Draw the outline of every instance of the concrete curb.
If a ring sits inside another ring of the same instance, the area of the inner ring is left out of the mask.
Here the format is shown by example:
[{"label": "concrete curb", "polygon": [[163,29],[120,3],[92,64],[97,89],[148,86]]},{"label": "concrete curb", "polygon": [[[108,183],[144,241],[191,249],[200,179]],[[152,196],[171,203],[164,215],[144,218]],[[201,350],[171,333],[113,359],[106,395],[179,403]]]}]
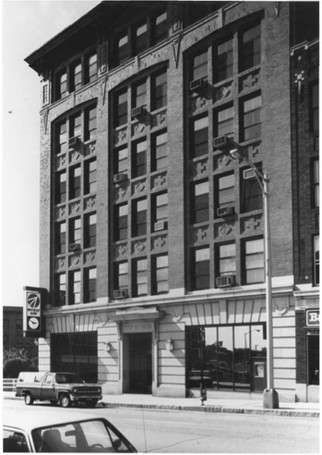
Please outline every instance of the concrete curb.
[{"label": "concrete curb", "polygon": [[[210,413],[228,413],[258,415],[283,416],[288,417],[311,418],[320,418],[320,411],[309,410],[283,409],[260,409],[252,408],[230,407],[220,405],[204,406],[175,405],[157,404],[147,404],[116,402],[110,403],[102,401],[97,404],[105,408],[114,408],[123,407],[128,408],[153,409],[183,411],[212,412]],[[4,396],[3,399],[8,400],[22,400],[23,398],[12,396]]]}]

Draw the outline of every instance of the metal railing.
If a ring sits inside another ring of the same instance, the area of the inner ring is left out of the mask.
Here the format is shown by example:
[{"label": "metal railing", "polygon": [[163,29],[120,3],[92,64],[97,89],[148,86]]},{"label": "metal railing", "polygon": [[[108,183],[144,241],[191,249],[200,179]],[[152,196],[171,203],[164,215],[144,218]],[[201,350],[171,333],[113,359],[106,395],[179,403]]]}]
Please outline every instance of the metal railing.
[{"label": "metal railing", "polygon": [[17,382],[17,378],[11,379],[13,378],[3,378],[3,391],[7,391],[14,392]]}]

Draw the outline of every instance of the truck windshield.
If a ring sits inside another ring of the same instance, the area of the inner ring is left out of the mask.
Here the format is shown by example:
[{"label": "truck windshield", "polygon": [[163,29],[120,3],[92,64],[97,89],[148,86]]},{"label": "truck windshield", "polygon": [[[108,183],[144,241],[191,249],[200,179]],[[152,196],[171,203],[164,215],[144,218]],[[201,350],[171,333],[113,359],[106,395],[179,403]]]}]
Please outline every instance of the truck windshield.
[{"label": "truck windshield", "polygon": [[60,374],[56,374],[56,382],[59,383],[63,384],[70,383],[82,383],[84,382],[80,377],[79,375],[72,373],[58,373]]}]

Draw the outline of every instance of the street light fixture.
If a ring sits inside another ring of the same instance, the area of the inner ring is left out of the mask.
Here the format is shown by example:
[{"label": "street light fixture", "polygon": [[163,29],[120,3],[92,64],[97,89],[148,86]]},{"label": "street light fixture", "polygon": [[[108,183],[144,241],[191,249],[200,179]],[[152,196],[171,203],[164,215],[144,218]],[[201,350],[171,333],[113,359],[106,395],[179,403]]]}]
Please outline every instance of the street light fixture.
[{"label": "street light fixture", "polygon": [[279,407],[278,395],[273,386],[273,342],[272,319],[272,283],[271,268],[270,239],[269,206],[269,180],[266,173],[262,173],[256,165],[241,151],[239,146],[238,146],[229,150],[230,156],[234,159],[238,159],[245,160],[252,170],[261,190],[263,198],[264,220],[264,247],[265,261],[266,289],[267,339],[267,387],[264,391],[263,396],[263,407],[266,408],[274,409]]}]

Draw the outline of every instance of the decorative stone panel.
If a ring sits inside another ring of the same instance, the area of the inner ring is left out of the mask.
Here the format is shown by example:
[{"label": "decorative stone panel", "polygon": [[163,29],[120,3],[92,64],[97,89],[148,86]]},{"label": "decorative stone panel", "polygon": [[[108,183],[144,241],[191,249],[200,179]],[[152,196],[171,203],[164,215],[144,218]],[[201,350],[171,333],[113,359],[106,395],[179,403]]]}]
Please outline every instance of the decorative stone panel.
[{"label": "decorative stone panel", "polygon": [[82,263],[82,261],[81,254],[74,254],[76,255],[69,256],[69,266],[72,267],[76,267],[81,265]]},{"label": "decorative stone panel", "polygon": [[96,208],[96,195],[94,195],[84,198],[84,211],[92,210]]},{"label": "decorative stone panel", "polygon": [[246,147],[243,147],[243,152],[250,160],[255,162],[257,161],[261,161],[262,157],[261,148],[261,143],[259,142],[250,145]]},{"label": "decorative stone panel", "polygon": [[215,240],[224,240],[229,239],[235,235],[235,223],[236,222],[232,221],[231,222],[227,221],[227,222],[215,224],[214,227],[214,236]]},{"label": "decorative stone panel", "polygon": [[208,157],[201,159],[192,163],[191,168],[191,173],[193,178],[199,178],[208,176]]},{"label": "decorative stone panel", "polygon": [[113,135],[113,146],[117,147],[122,145],[127,142],[127,133],[128,129],[126,125],[125,127],[121,128],[123,129],[114,130]]},{"label": "decorative stone panel", "polygon": [[263,216],[260,214],[256,215],[254,215],[240,219],[240,232],[241,236],[256,235],[263,233]]},{"label": "decorative stone panel", "polygon": [[91,142],[84,144],[84,154],[85,156],[89,156],[95,154],[96,152],[96,141],[92,141],[94,142]]},{"label": "decorative stone panel", "polygon": [[62,168],[66,167],[67,163],[67,156],[68,155],[64,154],[57,157],[56,156],[55,163],[55,169],[58,170],[62,169]]},{"label": "decorative stone panel", "polygon": [[64,206],[57,207],[55,210],[55,219],[58,220],[66,217],[66,212],[67,210],[66,205],[62,205]]},{"label": "decorative stone panel", "polygon": [[147,182],[146,178],[133,182],[132,183],[132,194],[133,196],[140,195],[145,193],[147,189]]},{"label": "decorative stone panel", "polygon": [[151,190],[158,190],[163,189],[167,187],[167,171],[161,173],[160,174],[154,175],[151,178]]},{"label": "decorative stone panel", "polygon": [[69,160],[70,164],[72,164],[76,163],[81,159],[82,155],[80,151],[81,150],[73,150],[69,152]]},{"label": "decorative stone panel", "polygon": [[144,134],[146,134],[148,125],[149,123],[147,115],[145,115],[143,119],[142,117],[142,121],[140,121],[132,125],[131,126],[131,136],[134,137]]},{"label": "decorative stone panel", "polygon": [[193,245],[197,245],[205,243],[209,243],[209,225],[204,225],[206,226],[192,227],[190,233],[191,241]]},{"label": "decorative stone panel", "polygon": [[216,172],[220,173],[224,171],[232,169],[235,161],[230,155],[221,153],[219,153],[213,156],[213,171]]},{"label": "decorative stone panel", "polygon": [[239,92],[243,92],[243,91],[252,89],[258,87],[260,83],[260,69],[257,69],[257,70],[242,76],[239,79]]},{"label": "decorative stone panel", "polygon": [[146,254],[147,250],[147,240],[145,239],[139,239],[141,240],[133,241],[132,244],[132,255],[139,255]]},{"label": "decorative stone panel", "polygon": [[56,257],[54,266],[55,272],[57,272],[65,270],[66,262],[66,258],[64,257],[61,258],[57,258]]},{"label": "decorative stone panel", "polygon": [[207,99],[205,96],[199,95],[200,96],[196,96],[190,97],[190,101],[189,112],[191,115],[198,113],[203,110],[208,108],[208,104],[209,104]]},{"label": "decorative stone panel", "polygon": [[234,88],[234,81],[229,81],[231,82],[225,83],[226,84],[220,86],[214,87],[213,95],[213,99],[214,103],[225,100],[225,101],[230,99],[232,97]]},{"label": "decorative stone panel", "polygon": [[157,235],[159,236],[152,237],[151,240],[151,251],[154,253],[162,252],[167,250],[168,246],[168,242],[167,235]]},{"label": "decorative stone panel", "polygon": [[83,256],[84,264],[86,266],[90,265],[94,265],[96,262],[96,252],[95,250],[91,250],[93,251],[85,252]]},{"label": "decorative stone panel", "polygon": [[74,202],[73,202],[69,204],[69,214],[72,215],[80,214],[81,210],[81,201],[79,200]]},{"label": "decorative stone panel", "polygon": [[120,184],[116,186],[114,186],[114,202],[116,203],[120,203],[126,201],[128,197],[128,192],[129,184],[127,183],[123,184]]},{"label": "decorative stone panel", "polygon": [[159,112],[154,115],[151,116],[151,128],[163,128],[167,126],[167,111],[165,110],[160,112]]},{"label": "decorative stone panel", "polygon": [[128,244],[126,243],[123,243],[119,244],[115,244],[114,247],[114,259],[116,260],[120,260],[127,259],[128,257]]}]

